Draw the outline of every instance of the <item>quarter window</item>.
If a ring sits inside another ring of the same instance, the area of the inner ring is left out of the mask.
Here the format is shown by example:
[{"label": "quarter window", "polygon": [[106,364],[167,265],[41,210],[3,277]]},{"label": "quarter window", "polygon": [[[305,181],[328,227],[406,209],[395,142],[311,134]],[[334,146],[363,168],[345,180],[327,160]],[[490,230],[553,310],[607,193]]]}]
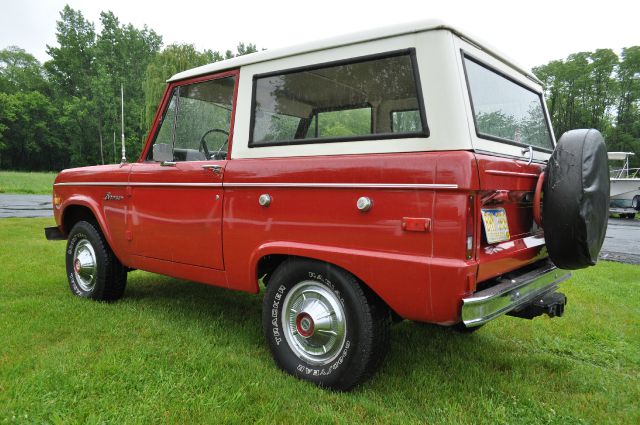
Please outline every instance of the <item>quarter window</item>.
[{"label": "quarter window", "polygon": [[[268,74],[257,75],[254,79],[254,85],[250,147],[290,144],[409,137],[423,137],[428,136],[413,49],[369,57]],[[413,124],[394,129],[390,111],[399,109],[415,111]]]},{"label": "quarter window", "polygon": [[549,149],[553,149],[551,138],[543,108],[541,95],[505,77],[470,58],[465,55],[464,60],[466,74],[473,108],[475,124],[478,136],[486,138]]}]

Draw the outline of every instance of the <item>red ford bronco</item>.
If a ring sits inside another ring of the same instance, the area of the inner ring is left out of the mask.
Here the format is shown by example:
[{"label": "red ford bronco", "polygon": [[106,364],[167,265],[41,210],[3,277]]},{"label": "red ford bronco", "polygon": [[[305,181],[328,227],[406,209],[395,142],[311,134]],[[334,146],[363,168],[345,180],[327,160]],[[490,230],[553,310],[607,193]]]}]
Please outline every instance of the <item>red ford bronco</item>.
[{"label": "red ford bronco", "polygon": [[143,151],[136,162],[65,170],[56,177],[53,193],[56,227],[46,229],[47,239],[67,239],[66,268],[71,291],[80,297],[112,301],[123,296],[128,271],[138,269],[252,293],[265,286],[262,318],[265,336],[277,365],[287,372],[326,387],[347,391],[374,373],[385,353],[392,318],[428,322],[470,331],[504,314],[530,318],[543,314],[562,316],[567,297],[555,290],[570,274],[566,270],[594,265],[606,231],[609,189],[606,149],[596,130],[574,130],[555,142],[539,79],[490,47],[441,22],[431,21],[377,30],[284,49],[260,52],[181,72],[170,79]]}]

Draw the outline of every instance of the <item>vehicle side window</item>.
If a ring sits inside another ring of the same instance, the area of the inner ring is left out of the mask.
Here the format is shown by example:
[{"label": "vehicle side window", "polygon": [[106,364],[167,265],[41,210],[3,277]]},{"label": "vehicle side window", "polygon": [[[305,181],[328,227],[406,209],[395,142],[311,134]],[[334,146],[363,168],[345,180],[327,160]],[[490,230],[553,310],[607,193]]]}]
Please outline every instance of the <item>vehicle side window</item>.
[{"label": "vehicle side window", "polygon": [[[361,58],[255,76],[252,109],[252,122],[249,146],[254,147],[289,144],[366,140],[392,138],[428,136],[426,122],[413,49]],[[390,110],[415,110],[414,123],[394,130],[391,120]]]},{"label": "vehicle side window", "polygon": [[173,90],[170,102],[163,116],[155,141],[155,143],[160,143],[169,145],[173,145],[173,129],[174,125],[176,108],[177,100],[177,95],[176,90]]},{"label": "vehicle side window", "polygon": [[470,57],[464,55],[464,64],[474,116],[476,131],[479,137],[510,143],[534,146],[553,150],[553,146],[543,107],[541,94],[535,92]]},{"label": "vehicle side window", "polygon": [[[154,142],[166,144],[172,147],[174,161],[191,161],[215,159],[226,159],[233,103],[234,83],[234,77],[226,77],[209,81],[176,87],[163,118]],[[147,158],[152,160],[152,149]]]}]

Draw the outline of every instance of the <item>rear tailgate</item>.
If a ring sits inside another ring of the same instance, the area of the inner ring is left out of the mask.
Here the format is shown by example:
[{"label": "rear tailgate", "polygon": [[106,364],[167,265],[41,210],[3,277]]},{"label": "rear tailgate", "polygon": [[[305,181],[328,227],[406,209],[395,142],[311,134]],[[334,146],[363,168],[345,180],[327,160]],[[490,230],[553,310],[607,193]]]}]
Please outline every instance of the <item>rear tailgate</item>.
[{"label": "rear tailgate", "polygon": [[[479,283],[524,266],[545,257],[546,253],[542,229],[534,223],[532,203],[535,186],[543,165],[489,155],[477,154],[480,189],[478,199],[477,218],[480,228],[478,248],[476,257],[479,265],[477,281]],[[485,220],[483,221],[483,209],[485,213]]]}]

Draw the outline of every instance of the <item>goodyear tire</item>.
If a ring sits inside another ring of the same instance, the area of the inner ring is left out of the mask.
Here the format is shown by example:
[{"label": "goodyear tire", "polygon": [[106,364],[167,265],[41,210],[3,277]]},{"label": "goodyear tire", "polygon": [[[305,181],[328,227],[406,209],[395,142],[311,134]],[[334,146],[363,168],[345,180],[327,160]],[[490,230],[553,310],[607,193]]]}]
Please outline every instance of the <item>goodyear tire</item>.
[{"label": "goodyear tire", "polygon": [[85,221],[80,221],[73,226],[68,236],[66,254],[66,271],[71,291],[76,295],[81,297],[104,301],[113,301],[122,297],[126,285],[127,275],[126,270],[113,253],[96,224]]},{"label": "goodyear tire", "polygon": [[269,280],[263,304],[263,327],[269,347],[276,363],[285,372],[323,387],[344,391],[348,390],[369,378],[379,367],[388,347],[389,314],[387,310],[378,299],[353,276],[340,268],[322,262],[306,259],[289,259],[280,265]]},{"label": "goodyear tire", "polygon": [[607,152],[602,135],[596,130],[573,130],[565,133],[560,139],[549,161],[544,182],[542,219],[546,244],[550,258],[560,269],[579,269],[595,264],[606,233],[609,205],[609,172],[607,162]]}]

